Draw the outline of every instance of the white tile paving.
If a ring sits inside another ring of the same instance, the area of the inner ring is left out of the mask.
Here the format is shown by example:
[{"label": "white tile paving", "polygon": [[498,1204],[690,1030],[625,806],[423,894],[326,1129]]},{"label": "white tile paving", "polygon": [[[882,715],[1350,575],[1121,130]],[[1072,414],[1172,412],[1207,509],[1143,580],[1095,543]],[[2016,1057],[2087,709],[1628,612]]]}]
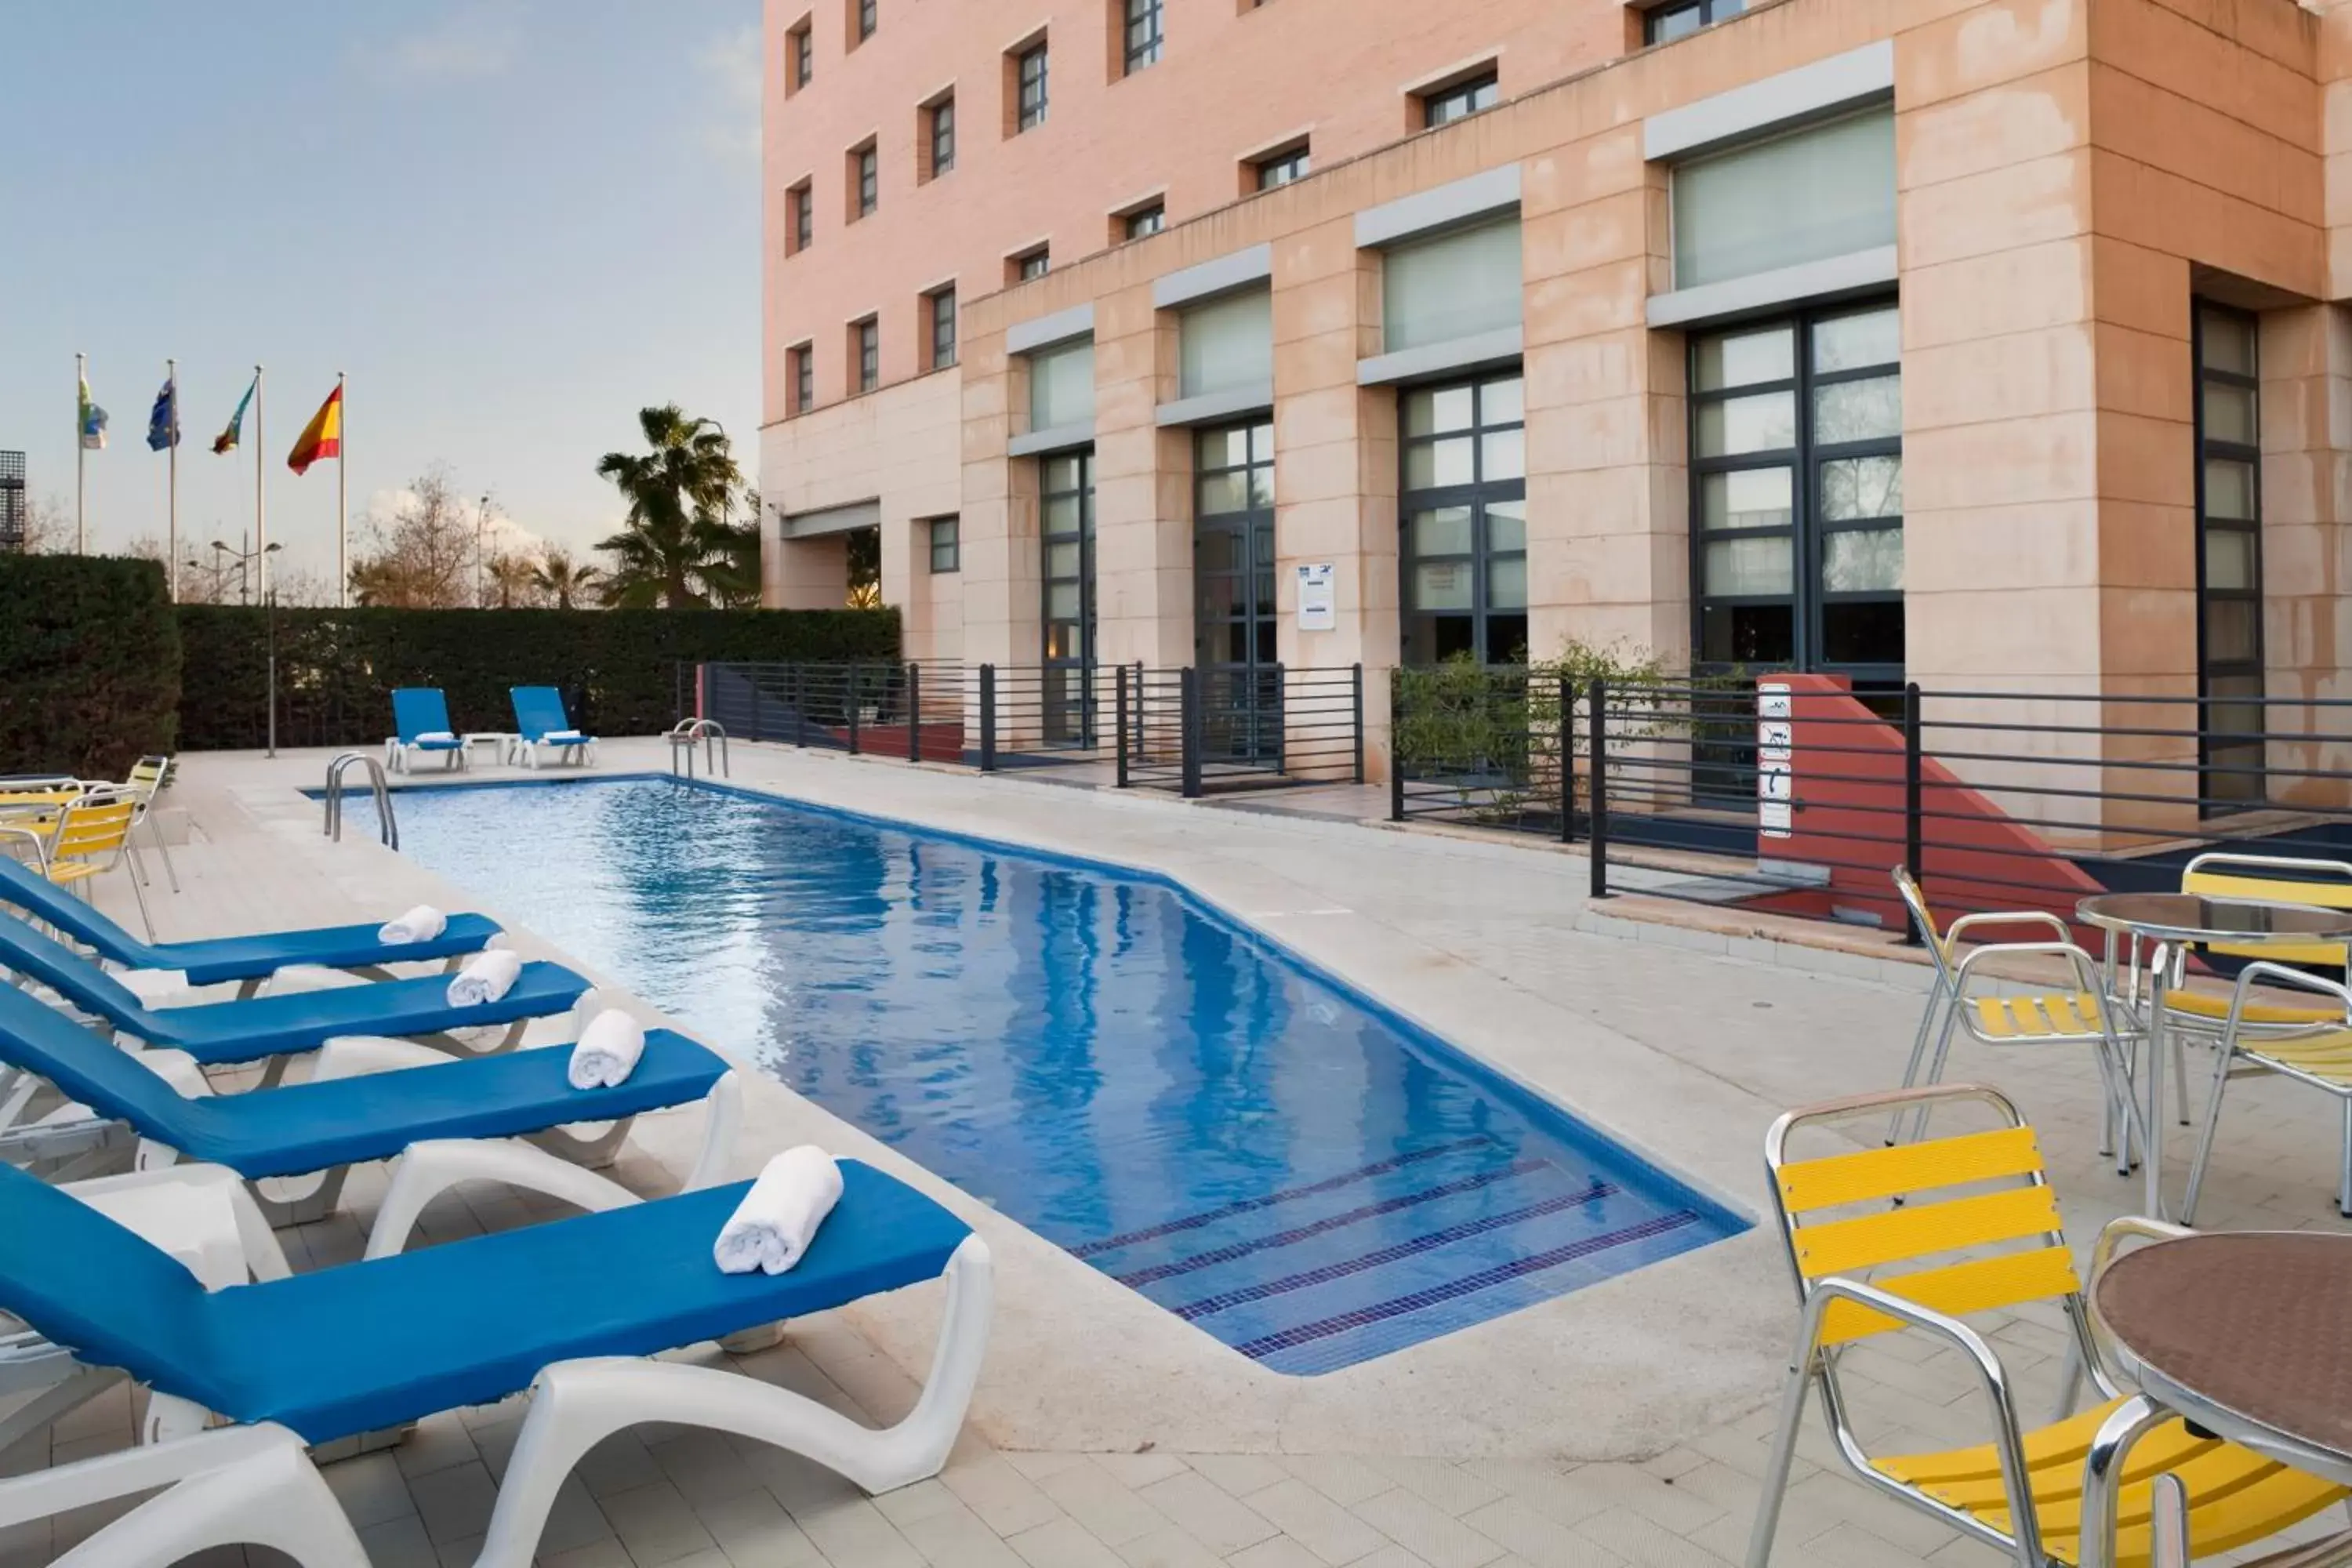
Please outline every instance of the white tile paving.
[{"label": "white tile paving", "polygon": [[[546,1568],[1721,1568],[1742,1558],[1772,1417],[1757,1397],[1674,1423],[1669,1437],[1588,1464],[1509,1432],[1416,1449],[1402,1425],[1293,1434],[1195,1455],[1143,1441],[1113,1452],[992,1447],[978,1431],[1007,1429],[984,1385],[974,1425],[940,1478],[874,1500],[803,1460],[698,1431],[651,1427],[601,1444],[564,1489],[540,1552]],[[1493,1036],[1454,1008],[1465,994],[1494,997],[1507,1021],[1537,1005],[1571,1009],[1680,1074],[1716,1079],[1734,1092],[1718,1105],[1780,1106],[1888,1080],[1906,1046],[1918,999],[1886,986],[1573,932],[1582,863],[1441,839],[1414,844],[1417,875],[1401,881],[1330,826],[1302,838],[1276,820],[897,771],[737,749],[738,769],[810,795],[887,795],[876,807],[1028,841],[1055,841],[1192,874],[1235,909],[1349,908],[1384,942],[1374,965],[1402,944],[1462,973],[1414,997],[1426,1022],[1478,1045]],[[520,1402],[424,1421],[399,1447],[324,1467],[378,1568],[469,1563],[515,1432]],[[192,759],[179,793],[205,837],[179,853],[185,894],[156,900],[166,936],[357,917],[351,893],[268,842],[278,825],[223,787],[274,776],[239,759]],[[2262,1083],[2237,1088],[2209,1194],[2208,1225],[2330,1226],[2334,1121],[2324,1100]],[[1809,1429],[1783,1517],[1778,1562],[1835,1568],[1973,1568],[2002,1560],[1839,1474],[1817,1427]],[[1893,1338],[1850,1352],[1846,1378],[1867,1435],[1937,1445],[1978,1436],[1973,1379],[1942,1348]],[[1963,1051],[1958,1071],[1996,1078],[2019,1092],[2042,1127],[2080,1241],[2132,1197],[2090,1151],[2095,1097],[2087,1064],[2051,1057],[1980,1060]],[[914,1386],[895,1353],[838,1315],[795,1323],[786,1344],[727,1363],[870,1420],[895,1419]],[[136,1402],[117,1387],[0,1458],[10,1473],[129,1442]],[[2048,1314],[2026,1313],[1992,1330],[2032,1409],[2047,1406],[2063,1343]],[[362,1173],[340,1216],[288,1234],[298,1268],[350,1262],[383,1181]],[[552,1206],[484,1188],[430,1215],[430,1240],[553,1217]],[[1593,1415],[1668,1395],[1681,1368],[1665,1353],[1637,1368],[1602,1367],[1576,1386]],[[0,1532],[0,1568],[43,1565],[102,1521],[89,1512]],[[1620,1129],[1671,1146],[1670,1133],[1640,1124],[1641,1100],[1594,1058],[1595,1094],[1618,1107]],[[670,1180],[658,1159],[635,1150],[618,1173],[648,1190]],[[319,765],[305,758],[275,775],[307,784]],[[1077,1377],[1092,1351],[1054,1346]],[[1322,923],[1268,921],[1288,939]],[[635,761],[621,742],[606,765]]]}]

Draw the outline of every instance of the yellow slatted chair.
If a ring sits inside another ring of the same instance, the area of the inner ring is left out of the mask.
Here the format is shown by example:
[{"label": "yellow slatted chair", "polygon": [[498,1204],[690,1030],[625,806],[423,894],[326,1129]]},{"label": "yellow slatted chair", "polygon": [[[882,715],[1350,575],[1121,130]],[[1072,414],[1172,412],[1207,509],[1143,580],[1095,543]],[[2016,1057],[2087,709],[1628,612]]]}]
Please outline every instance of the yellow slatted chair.
[{"label": "yellow slatted chair", "polygon": [[[2080,1563],[2084,1463],[2103,1424],[2126,1400],[2098,1358],[2076,1269],[2034,1133],[2007,1098],[1985,1087],[1957,1085],[1857,1097],[1793,1111],[1774,1123],[1765,1147],[1771,1190],[1803,1310],[1748,1558],[1748,1568],[1768,1568],[1804,1405],[1816,1385],[1837,1451],[1865,1483],[2034,1568]],[[2192,1553],[2200,1558],[2265,1539],[2339,1501],[2346,1490],[2168,1420],[2142,1436],[2124,1456],[2116,1564],[2144,1568],[2151,1562],[2151,1482],[2159,1472],[2178,1471],[2188,1491]],[[1867,1338],[1898,1330],[1929,1333],[1958,1348],[1976,1370],[1991,1442],[1942,1453],[1874,1457],[1857,1439],[1838,1375],[1840,1352]],[[2059,1305],[2104,1403],[2035,1431],[2021,1427],[2006,1372],[1988,1340],[1962,1319],[2039,1302]],[[1838,1122],[1969,1103],[1990,1110],[1993,1129],[1885,1148],[1790,1159],[1791,1135]],[[2177,1227],[2126,1217],[2101,1237],[2091,1278],[2126,1239],[2185,1234]]]},{"label": "yellow slatted chair", "polygon": [[[74,888],[86,901],[89,897],[93,879],[120,867],[129,871],[127,857],[131,831],[138,821],[140,806],[136,793],[120,786],[97,786],[65,806],[49,838],[45,870],[51,882]],[[149,941],[154,941],[154,932],[139,878],[128,875]]]},{"label": "yellow slatted chair", "polygon": [[[2301,905],[2337,910],[2352,910],[2352,862],[2212,852],[2190,859],[2182,875],[2182,891],[2213,898]],[[2214,945],[2214,955],[2304,966],[2347,974],[2347,951],[2342,942],[2258,947]],[[2209,992],[2175,988],[2168,994],[2174,1024],[2210,1037],[2218,1036],[2235,998],[2231,992]],[[2271,1029],[2332,1028],[2341,1022],[2337,1011],[2327,1005],[2251,1001],[2242,1012],[2245,1024]]]},{"label": "yellow slatted chair", "polygon": [[[172,780],[174,760],[169,755],[152,754],[142,757],[130,772],[125,784],[138,799],[138,825],[145,826],[149,839],[166,868],[168,882],[175,895],[180,891],[174,865],[153,814],[157,797]],[[135,845],[130,847],[134,868],[144,879],[144,867],[139,862]]]},{"label": "yellow slatted chair", "polygon": [[[2225,1007],[2202,1127],[2181,1212],[2182,1223],[2192,1224],[2217,1132],[2224,1094],[2230,1081],[2250,1076],[2276,1075],[2329,1093],[2338,1100],[2342,1118],[2336,1202],[2340,1214],[2352,1218],[2352,986],[2277,963],[2260,961],[2244,966]],[[2249,999],[2257,986],[2287,986],[2325,999],[2305,1007],[2259,1007]],[[2263,1026],[2256,1013],[2297,1013],[2305,1022],[2291,1028]]]},{"label": "yellow slatted chair", "polygon": [[[1990,1047],[2088,1046],[2095,1050],[2107,1095],[2100,1152],[2116,1154],[2120,1173],[2130,1172],[2130,1144],[2116,1136],[2118,1126],[2137,1131],[2142,1117],[2128,1089],[2129,1047],[2146,1033],[2124,1010],[2107,1005],[2098,964],[2073,939],[2071,929],[2054,913],[2034,910],[1967,914],[1941,929],[1915,878],[1898,866],[1892,879],[1935,965],[1936,974],[1903,1081],[1904,1089],[1940,1082],[1955,1032],[1963,1029],[1979,1044]],[[2069,990],[2018,995],[1991,994],[1978,978],[1979,963],[2024,957],[2059,958],[2071,969],[2075,984]],[[2002,927],[2046,931],[2043,940],[1986,944],[1962,955],[1959,945],[1972,931]],[[1927,1120],[1923,1111],[1915,1117],[1911,1137],[1923,1136]],[[1899,1116],[1888,1131],[1890,1145],[1903,1138]]]}]

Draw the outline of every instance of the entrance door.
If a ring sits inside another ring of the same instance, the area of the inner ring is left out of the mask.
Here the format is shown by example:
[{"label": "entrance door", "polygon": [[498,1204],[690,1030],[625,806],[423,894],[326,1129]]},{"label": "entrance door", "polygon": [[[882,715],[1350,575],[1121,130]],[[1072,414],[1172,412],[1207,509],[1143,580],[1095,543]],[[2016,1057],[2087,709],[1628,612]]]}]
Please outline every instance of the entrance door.
[{"label": "entrance door", "polygon": [[1210,759],[1279,767],[1283,737],[1281,681],[1276,650],[1275,511],[1273,426],[1260,423],[1202,432],[1197,439],[1195,550],[1196,667],[1201,686],[1203,755]]},{"label": "entrance door", "polygon": [[1043,544],[1043,739],[1047,745],[1087,748],[1096,744],[1095,663],[1095,501],[1092,450],[1045,457],[1041,472],[1041,533]]}]

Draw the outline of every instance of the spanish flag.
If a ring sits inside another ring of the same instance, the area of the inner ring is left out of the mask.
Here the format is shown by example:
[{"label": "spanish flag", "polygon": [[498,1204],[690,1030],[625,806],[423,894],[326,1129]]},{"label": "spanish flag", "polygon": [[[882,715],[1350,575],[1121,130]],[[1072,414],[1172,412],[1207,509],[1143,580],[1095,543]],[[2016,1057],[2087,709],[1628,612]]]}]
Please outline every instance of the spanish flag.
[{"label": "spanish flag", "polygon": [[289,466],[297,476],[305,475],[313,463],[324,458],[340,458],[343,390],[340,384],[302,432],[289,458]]}]

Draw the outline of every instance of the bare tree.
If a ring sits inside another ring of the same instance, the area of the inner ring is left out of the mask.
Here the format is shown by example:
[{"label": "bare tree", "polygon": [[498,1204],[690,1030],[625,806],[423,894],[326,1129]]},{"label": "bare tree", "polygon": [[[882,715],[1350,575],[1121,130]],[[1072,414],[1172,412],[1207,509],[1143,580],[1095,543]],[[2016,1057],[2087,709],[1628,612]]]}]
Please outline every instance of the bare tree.
[{"label": "bare tree", "polygon": [[436,468],[416,478],[388,517],[370,517],[366,525],[367,546],[352,570],[352,589],[360,604],[406,608],[459,608],[474,603],[472,574],[476,557],[477,518],[459,498],[446,468]]},{"label": "bare tree", "polygon": [[30,554],[66,553],[71,551],[76,531],[73,516],[66,502],[56,495],[37,499],[27,495],[23,552]]}]

